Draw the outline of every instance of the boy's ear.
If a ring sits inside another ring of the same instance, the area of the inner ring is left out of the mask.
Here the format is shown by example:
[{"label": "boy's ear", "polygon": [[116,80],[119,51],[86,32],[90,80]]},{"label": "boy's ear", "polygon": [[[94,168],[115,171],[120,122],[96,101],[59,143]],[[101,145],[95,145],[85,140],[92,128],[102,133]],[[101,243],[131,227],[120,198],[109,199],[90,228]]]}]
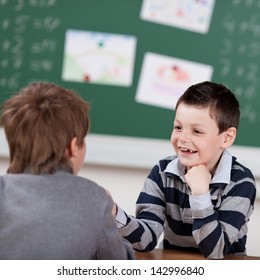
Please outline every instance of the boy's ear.
[{"label": "boy's ear", "polygon": [[71,141],[67,149],[68,155],[71,158],[73,158],[77,156],[78,152],[77,138],[75,136]]},{"label": "boy's ear", "polygon": [[222,145],[223,148],[227,148],[231,146],[234,143],[236,136],[237,129],[235,127],[231,127],[224,132],[224,137]]}]

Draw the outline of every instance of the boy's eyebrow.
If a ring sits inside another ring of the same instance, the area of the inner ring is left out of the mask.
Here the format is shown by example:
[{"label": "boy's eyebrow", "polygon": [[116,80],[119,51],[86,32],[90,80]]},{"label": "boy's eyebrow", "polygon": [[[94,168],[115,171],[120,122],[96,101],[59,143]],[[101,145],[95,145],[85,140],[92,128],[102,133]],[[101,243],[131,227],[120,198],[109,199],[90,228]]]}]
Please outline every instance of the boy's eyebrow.
[{"label": "boy's eyebrow", "polygon": [[[189,125],[197,127],[200,126],[200,127],[204,127],[206,126],[200,123],[190,123]],[[177,120],[179,119],[174,119],[174,124],[176,122],[181,124],[181,121]]]}]

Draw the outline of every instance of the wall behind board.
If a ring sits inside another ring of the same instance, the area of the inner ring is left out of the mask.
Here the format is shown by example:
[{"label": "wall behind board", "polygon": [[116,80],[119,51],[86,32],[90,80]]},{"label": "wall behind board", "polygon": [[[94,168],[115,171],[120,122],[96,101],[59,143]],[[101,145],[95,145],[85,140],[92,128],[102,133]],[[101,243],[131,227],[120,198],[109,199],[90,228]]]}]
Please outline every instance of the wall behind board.
[{"label": "wall behind board", "polygon": [[[235,146],[235,152],[254,169],[256,175],[260,176],[256,166],[259,166],[260,144],[259,128],[260,122],[260,81],[259,77],[260,63],[260,2],[256,0],[246,1],[235,0],[231,1],[187,1],[179,5],[179,16],[181,9],[188,14],[192,8],[194,19],[208,22],[207,29],[201,30],[186,22],[182,24],[156,21],[152,19],[152,11],[148,20],[141,16],[142,9],[151,10],[155,7],[160,10],[167,20],[163,4],[170,1],[112,0],[108,1],[96,0],[79,0],[75,1],[65,0],[7,0],[0,2],[0,99],[1,103],[22,87],[35,80],[42,80],[55,83],[74,90],[92,105],[90,116],[92,121],[90,145],[93,149],[93,162],[97,162],[138,166],[152,166],[156,160],[172,151],[169,142],[174,114],[174,104],[169,101],[168,106],[138,100],[137,91],[144,68],[144,59],[148,53],[168,59],[169,65],[176,69],[176,63],[180,63],[181,67],[196,65],[209,66],[212,72],[209,76],[212,81],[224,84],[234,91],[241,103],[241,122]],[[103,34],[97,47],[78,44],[75,48],[79,53],[81,47],[90,55],[81,65],[91,67],[91,75],[86,70],[75,65],[64,49],[74,44],[82,32],[89,32],[89,37]],[[209,14],[207,19],[197,17],[201,9]],[[98,48],[107,50],[97,58]],[[67,42],[69,31],[76,35]],[[4,144],[0,149],[0,153],[7,154]],[[114,42],[110,50],[107,43],[109,39]],[[167,100],[167,94],[161,90],[162,98]],[[189,73],[195,76],[195,80],[200,78],[199,74]],[[102,68],[108,68],[105,76]],[[103,71],[103,77],[96,77]],[[120,54],[117,58],[116,49]],[[171,80],[173,90],[175,85]],[[119,64],[115,67],[115,60]],[[166,71],[164,78],[168,78]],[[149,86],[147,91],[149,100]],[[81,75],[80,79],[74,77]],[[76,70],[70,72],[70,68]],[[174,65],[169,64],[174,61]]]}]

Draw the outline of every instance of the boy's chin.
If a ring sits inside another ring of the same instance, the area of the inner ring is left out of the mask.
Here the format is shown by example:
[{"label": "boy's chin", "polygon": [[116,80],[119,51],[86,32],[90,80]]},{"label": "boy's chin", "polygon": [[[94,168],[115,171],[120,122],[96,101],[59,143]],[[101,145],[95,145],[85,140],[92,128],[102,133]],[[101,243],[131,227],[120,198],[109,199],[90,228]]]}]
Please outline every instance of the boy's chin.
[{"label": "boy's chin", "polygon": [[193,166],[197,165],[197,164],[186,159],[184,159],[180,158],[180,160],[181,164],[187,168],[188,169],[192,168]]}]

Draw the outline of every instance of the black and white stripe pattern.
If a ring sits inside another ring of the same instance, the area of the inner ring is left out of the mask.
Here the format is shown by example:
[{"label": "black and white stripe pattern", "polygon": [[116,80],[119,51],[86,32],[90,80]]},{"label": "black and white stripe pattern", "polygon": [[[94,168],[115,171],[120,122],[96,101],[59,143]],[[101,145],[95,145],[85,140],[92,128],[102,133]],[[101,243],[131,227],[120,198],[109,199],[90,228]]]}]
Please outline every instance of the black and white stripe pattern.
[{"label": "black and white stripe pattern", "polygon": [[163,247],[170,249],[180,248],[188,250],[200,250],[205,257],[219,259],[230,253],[246,253],[247,224],[252,213],[256,194],[255,180],[250,170],[236,161],[236,158],[231,156],[226,149],[221,158],[217,169],[210,185],[210,192],[199,196],[194,196],[190,194],[190,189],[185,182],[184,177],[185,168],[181,165],[177,156],[173,156],[160,160],[158,164],[154,166],[146,180],[142,190],[137,200],[136,209],[136,217],[126,215],[120,207],[116,219],[119,226],[119,230],[120,234],[130,241],[136,250],[147,251],[154,249],[161,234],[164,233],[163,242]]}]

